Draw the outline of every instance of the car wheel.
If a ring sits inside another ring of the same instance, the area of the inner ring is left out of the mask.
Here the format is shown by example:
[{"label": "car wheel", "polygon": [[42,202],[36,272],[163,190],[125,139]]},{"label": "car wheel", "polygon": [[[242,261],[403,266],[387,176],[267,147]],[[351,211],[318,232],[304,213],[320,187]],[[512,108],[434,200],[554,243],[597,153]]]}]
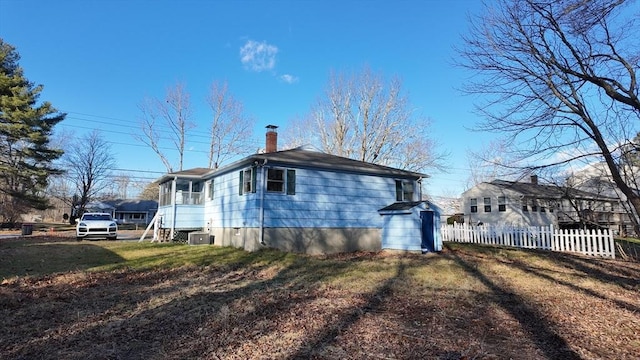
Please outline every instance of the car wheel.
[{"label": "car wheel", "polygon": [[78,241],[82,241],[84,239],[81,237],[76,237],[77,242]]},{"label": "car wheel", "polygon": [[117,236],[113,236],[115,237],[108,237],[107,240],[117,240]]}]

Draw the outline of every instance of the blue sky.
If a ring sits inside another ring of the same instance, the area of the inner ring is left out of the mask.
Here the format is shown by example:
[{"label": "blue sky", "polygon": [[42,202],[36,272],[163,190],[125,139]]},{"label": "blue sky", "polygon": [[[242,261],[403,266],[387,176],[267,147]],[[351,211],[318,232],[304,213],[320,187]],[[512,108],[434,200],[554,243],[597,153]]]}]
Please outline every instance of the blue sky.
[{"label": "blue sky", "polygon": [[[468,29],[467,16],[480,11],[480,2],[472,0],[376,1],[101,1],[64,1],[0,0],[0,37],[17,48],[27,79],[45,86],[41,98],[69,115],[59,128],[82,133],[99,128],[111,142],[118,168],[137,170],[136,176],[154,178],[164,170],[161,160],[130,135],[138,131],[139,104],[146,97],[163,97],[167,88],[181,81],[191,95],[197,132],[206,133],[209,114],[205,98],[213,81],[227,81],[230,91],[256,121],[254,134],[256,149],[264,145],[264,126],[274,124],[285,130],[290,120],[306,113],[323,93],[331,72],[354,72],[366,66],[388,78],[399,76],[414,108],[432,120],[430,137],[440,142],[440,150],[451,152],[447,165],[449,173],[434,172],[425,190],[432,195],[458,195],[465,190],[469,169],[466,151],[479,149],[489,141],[490,135],[469,131],[479,119],[473,112],[473,99],[458,90],[470,74],[452,65],[456,55],[453,47],[461,45],[461,35]],[[185,168],[207,165],[203,137],[199,143],[187,144],[191,151],[185,154]],[[253,59],[243,48],[261,51]]]}]

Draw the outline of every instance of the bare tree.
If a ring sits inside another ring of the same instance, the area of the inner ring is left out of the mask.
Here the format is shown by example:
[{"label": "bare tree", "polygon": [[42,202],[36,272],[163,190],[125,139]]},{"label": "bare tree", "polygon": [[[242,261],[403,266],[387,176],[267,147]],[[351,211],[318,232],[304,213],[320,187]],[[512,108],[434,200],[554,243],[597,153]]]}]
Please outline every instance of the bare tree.
[{"label": "bare tree", "polygon": [[[141,113],[140,124],[143,135],[134,135],[135,138],[150,147],[159,157],[165,166],[168,172],[172,172],[176,170],[169,158],[168,151],[176,150],[178,154],[178,163],[177,170],[181,171],[183,167],[184,154],[186,144],[187,132],[195,126],[192,121],[192,111],[190,101],[190,97],[182,83],[178,83],[172,88],[167,89],[166,95],[164,99],[152,98],[145,99],[139,106]],[[170,147],[165,146],[165,140],[174,146]]]},{"label": "bare tree", "polygon": [[53,198],[55,203],[62,204],[63,212],[67,217],[73,212],[73,190],[70,183],[66,180],[70,174],[66,173],[65,174],[57,175],[51,178],[49,183],[47,187],[47,195],[52,198]]},{"label": "bare tree", "polygon": [[304,141],[320,148],[325,152],[362,161],[397,167],[417,171],[439,167],[446,154],[436,152],[436,143],[428,137],[429,120],[415,113],[408,99],[403,93],[401,83],[397,78],[387,82],[382,76],[373,73],[368,67],[350,78],[340,74],[331,74],[325,96],[312,108],[310,114],[305,118],[294,121],[291,127],[296,132],[289,138],[296,138],[297,143]]},{"label": "bare tree", "polygon": [[519,180],[531,174],[528,170],[518,169],[507,169],[500,164],[511,164],[514,160],[510,158],[510,155],[506,148],[504,143],[500,141],[493,141],[479,151],[467,151],[467,159],[469,170],[469,174],[466,185],[467,189],[483,182],[489,182],[497,179],[510,180]]},{"label": "bare tree", "polygon": [[207,100],[212,112],[212,117],[210,129],[210,144],[208,162],[208,168],[218,168],[220,164],[227,160],[232,156],[244,153],[248,151],[248,145],[247,140],[251,138],[253,123],[249,118],[244,115],[244,111],[242,103],[236,100],[233,95],[229,92],[227,82],[221,83],[213,82]]},{"label": "bare tree", "polygon": [[619,159],[619,167],[621,169],[621,175],[630,186],[640,192],[640,132],[629,142],[621,147],[622,156]]},{"label": "bare tree", "polygon": [[87,204],[99,194],[103,190],[107,188],[111,183],[110,179],[111,171],[115,165],[115,160],[111,152],[110,146],[99,131],[95,130],[71,142],[63,158],[63,162],[67,171],[66,175],[67,179],[75,190],[75,198],[74,205],[78,215],[82,214]]},{"label": "bare tree", "polygon": [[132,184],[131,176],[125,173],[113,174],[109,192],[113,199],[128,199],[128,192],[129,188]]},{"label": "bare tree", "polygon": [[158,201],[159,199],[159,184],[157,181],[153,181],[145,186],[142,192],[139,194],[138,199],[143,200],[153,200]]},{"label": "bare tree", "polygon": [[459,51],[463,58],[462,65],[477,72],[479,76],[464,89],[471,94],[481,94],[486,101],[477,107],[487,120],[479,129],[504,133],[512,152],[519,161],[514,166],[532,169],[561,165],[581,160],[593,161],[600,159],[606,163],[614,182],[632,205],[632,215],[636,220],[640,211],[640,197],[622,175],[619,163],[621,145],[629,142],[629,134],[635,134],[639,126],[640,103],[637,78],[639,53],[637,44],[638,16],[632,7],[626,5],[632,1],[582,0],[499,0],[488,5],[484,14],[474,20],[463,47]]}]

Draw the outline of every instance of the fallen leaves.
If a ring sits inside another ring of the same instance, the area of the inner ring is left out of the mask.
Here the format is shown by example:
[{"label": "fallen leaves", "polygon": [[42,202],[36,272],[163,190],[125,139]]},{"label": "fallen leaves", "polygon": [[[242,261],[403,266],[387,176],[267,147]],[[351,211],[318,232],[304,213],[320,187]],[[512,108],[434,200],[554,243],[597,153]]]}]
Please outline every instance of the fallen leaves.
[{"label": "fallen leaves", "polygon": [[[246,262],[238,266],[185,266],[144,270],[122,269],[104,272],[74,271],[38,277],[15,278],[0,284],[0,356],[4,359],[32,358],[105,359],[174,359],[193,358],[216,359],[308,359],[403,359],[426,358],[451,359],[527,359],[574,356],[586,358],[632,359],[637,349],[640,320],[633,309],[640,309],[640,298],[630,279],[639,279],[640,264],[626,263],[616,272],[616,261],[602,260],[602,274],[596,263],[572,257],[560,258],[531,253],[528,258],[519,252],[510,259],[510,251],[500,250],[499,256],[473,254],[473,248],[459,247],[436,256],[425,257],[413,254],[360,253],[304,258],[291,262]],[[446,281],[430,281],[427,273],[437,277],[437,271],[447,272]],[[556,338],[562,339],[560,343],[548,342]]]}]

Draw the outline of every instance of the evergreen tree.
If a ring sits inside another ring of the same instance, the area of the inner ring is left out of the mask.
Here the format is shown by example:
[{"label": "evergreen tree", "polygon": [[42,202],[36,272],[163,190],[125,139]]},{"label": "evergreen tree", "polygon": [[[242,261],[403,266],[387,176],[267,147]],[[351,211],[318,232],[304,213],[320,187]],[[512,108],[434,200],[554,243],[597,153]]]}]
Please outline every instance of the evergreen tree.
[{"label": "evergreen tree", "polygon": [[43,85],[35,85],[24,77],[23,70],[18,64],[19,55],[15,48],[0,38],[0,221],[11,222],[18,220],[20,214],[27,212],[31,209],[45,209],[48,205],[44,192],[50,175],[61,174],[61,170],[54,167],[51,163],[60,157],[64,151],[51,147],[50,138],[54,126],[65,118],[66,114],[59,113],[49,102],[37,103]]}]

